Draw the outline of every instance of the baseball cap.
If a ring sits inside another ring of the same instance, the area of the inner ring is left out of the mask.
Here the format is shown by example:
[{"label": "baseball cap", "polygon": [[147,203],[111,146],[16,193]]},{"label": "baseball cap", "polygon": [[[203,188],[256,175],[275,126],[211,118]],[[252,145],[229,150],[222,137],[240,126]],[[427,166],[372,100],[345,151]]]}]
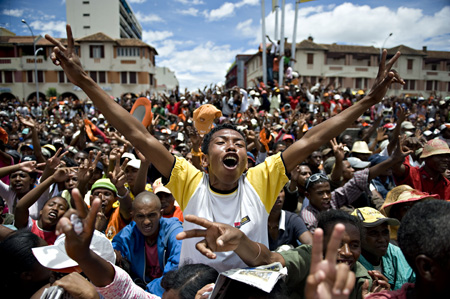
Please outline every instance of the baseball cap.
[{"label": "baseball cap", "polygon": [[[38,247],[32,248],[32,252],[36,258],[44,267],[66,273],[76,271],[71,267],[77,267],[79,264],[68,256],[65,249],[65,234],[61,234],[55,241],[54,245]],[[111,262],[114,265],[116,258],[112,244],[103,234],[98,231],[94,230],[91,242],[89,247],[98,255],[107,261]]]},{"label": "baseball cap", "polygon": [[107,189],[113,191],[117,196],[117,191],[116,187],[112,183],[109,178],[103,178],[98,180],[92,185],[91,190],[92,192],[94,189],[101,188]]},{"label": "baseball cap", "polygon": [[121,163],[123,158],[124,161],[127,157],[131,162],[131,160],[135,160],[136,158],[134,154],[126,152],[127,153],[122,154],[121,159]]},{"label": "baseball cap", "polygon": [[362,161],[361,159],[354,157],[348,157],[347,160],[353,168],[362,169],[367,167],[371,165],[371,162]]},{"label": "baseball cap", "polygon": [[136,169],[139,169],[141,164],[141,160],[137,159],[133,159],[129,161],[128,160],[127,167],[132,167]]},{"label": "baseball cap", "polygon": [[433,139],[431,140],[430,140],[424,145],[422,154],[419,158],[426,158],[435,155],[446,154],[450,154],[450,150],[448,144],[444,141],[440,139]]},{"label": "baseball cap", "polygon": [[415,127],[412,123],[408,121],[404,121],[401,125],[401,128],[404,129],[415,129]]},{"label": "baseball cap", "polygon": [[255,164],[256,162],[255,157],[251,152],[247,152],[247,156],[248,160],[250,160],[254,162]]},{"label": "baseball cap", "polygon": [[154,194],[158,194],[156,193],[162,192],[171,194],[171,191],[163,185],[162,180],[162,178],[158,178],[153,184],[153,190]]},{"label": "baseball cap", "polygon": [[392,218],[389,218],[383,215],[377,210],[373,208],[369,207],[361,207],[363,208],[358,208],[354,210],[351,214],[359,219],[365,227],[374,227],[386,222],[387,222],[388,225],[395,226],[399,226],[400,222],[396,219]]},{"label": "baseball cap", "polygon": [[194,125],[200,135],[204,135],[208,133],[211,129],[214,119],[222,116],[222,112],[219,110],[214,106],[210,104],[205,104],[196,109],[193,114]]}]

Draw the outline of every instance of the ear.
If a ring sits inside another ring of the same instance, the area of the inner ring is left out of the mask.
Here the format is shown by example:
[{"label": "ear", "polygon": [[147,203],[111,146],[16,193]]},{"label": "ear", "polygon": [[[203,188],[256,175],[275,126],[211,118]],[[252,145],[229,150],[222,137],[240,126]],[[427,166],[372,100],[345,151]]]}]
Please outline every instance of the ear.
[{"label": "ear", "polygon": [[202,158],[201,164],[202,168],[208,168],[209,164],[209,155],[205,154],[203,154],[201,160]]},{"label": "ear", "polygon": [[431,282],[435,281],[439,272],[439,268],[432,259],[423,254],[420,254],[422,255],[418,255],[415,259],[415,262],[418,274],[421,278],[429,282]]},{"label": "ear", "polygon": [[26,281],[31,281],[33,278],[32,272],[30,271],[25,271],[21,273],[20,272],[20,276],[21,280]]}]

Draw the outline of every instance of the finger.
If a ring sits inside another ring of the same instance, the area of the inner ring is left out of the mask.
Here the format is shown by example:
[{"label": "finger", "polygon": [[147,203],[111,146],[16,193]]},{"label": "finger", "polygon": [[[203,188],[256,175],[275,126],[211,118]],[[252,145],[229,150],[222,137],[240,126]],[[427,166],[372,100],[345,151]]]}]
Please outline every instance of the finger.
[{"label": "finger", "polygon": [[74,46],[74,42],[72,34],[71,26],[68,24],[66,24],[67,39],[68,47],[69,52],[72,53]]},{"label": "finger", "polygon": [[385,67],[385,63],[387,54],[387,50],[385,48],[382,52],[381,58],[380,60],[379,67],[378,71],[377,78],[383,75],[384,73]]},{"label": "finger", "polygon": [[202,240],[196,244],[196,249],[202,254],[210,259],[214,259],[216,258],[216,254],[209,248],[207,247],[206,240]]},{"label": "finger", "polygon": [[[389,72],[390,71],[393,65],[398,59],[401,55],[401,54],[398,50],[395,55],[390,59],[386,66],[386,68]],[[387,51],[386,52],[387,54]]]},{"label": "finger", "polygon": [[61,49],[61,50],[65,51],[66,49],[62,44],[61,42],[55,39],[51,36],[47,34],[46,33],[45,38],[49,41],[54,45]]},{"label": "finger", "polygon": [[55,154],[54,157],[58,157],[60,154],[62,150],[62,148],[59,148]]},{"label": "finger", "polygon": [[34,166],[35,168],[39,168],[44,166],[47,164],[44,162],[42,163],[40,163]]},{"label": "finger", "polygon": [[203,227],[206,228],[210,228],[212,225],[213,227],[213,222],[210,221],[204,218],[199,217],[192,215],[188,215],[185,217],[185,221],[186,220],[193,223]]},{"label": "finger", "polygon": [[326,277],[325,273],[321,270],[320,270],[307,276],[305,291],[305,297],[308,298],[314,298],[319,284],[324,281]]},{"label": "finger", "polygon": [[92,202],[90,211],[89,212],[86,218],[86,224],[84,227],[86,233],[92,234],[94,230],[97,213],[100,209],[101,205],[101,201],[99,198],[95,198]]},{"label": "finger", "polygon": [[67,223],[64,222],[69,221],[70,223],[70,215],[78,213],[72,208],[68,210],[58,222],[56,226],[55,232],[57,236],[63,233],[63,231],[62,227]]},{"label": "finger", "polygon": [[68,154],[68,151],[66,151],[62,153],[59,157],[59,158],[63,158],[64,156]]},{"label": "finger", "polygon": [[366,278],[361,288],[362,291],[361,292],[363,299],[368,293],[369,295],[369,280],[367,279]]},{"label": "finger", "polygon": [[311,272],[315,272],[315,267],[322,261],[323,257],[323,230],[319,228],[315,230],[313,237],[312,253],[311,260]]},{"label": "finger", "polygon": [[96,166],[99,161],[100,158],[102,153],[99,151],[97,154],[93,163],[94,166]]},{"label": "finger", "polygon": [[206,230],[198,229],[191,229],[193,230],[189,230],[178,233],[176,237],[178,240],[182,240],[191,238],[202,237],[206,237]]},{"label": "finger", "polygon": [[333,289],[333,293],[336,295],[341,295],[346,285],[347,279],[347,277],[350,271],[350,269],[348,265],[341,263],[336,266],[337,268],[336,279],[334,283]]},{"label": "finger", "polygon": [[350,295],[351,292],[355,286],[356,278],[355,274],[353,271],[349,271],[347,278],[347,279],[343,292],[344,295]]},{"label": "finger", "polygon": [[124,162],[123,162],[121,166],[119,166],[119,170],[120,168],[122,172],[123,171],[126,169],[127,165],[130,160],[131,159],[126,158]]},{"label": "finger", "polygon": [[72,190],[72,197],[74,200],[75,206],[78,213],[79,217],[83,219],[87,217],[87,212],[88,214],[87,208],[85,204],[81,194],[77,187]]},{"label": "finger", "polygon": [[345,226],[343,224],[337,223],[339,224],[336,224],[333,230],[332,235],[328,244],[327,249],[326,258],[331,265],[335,265],[336,263],[338,250],[340,246],[343,235],[345,230]]}]

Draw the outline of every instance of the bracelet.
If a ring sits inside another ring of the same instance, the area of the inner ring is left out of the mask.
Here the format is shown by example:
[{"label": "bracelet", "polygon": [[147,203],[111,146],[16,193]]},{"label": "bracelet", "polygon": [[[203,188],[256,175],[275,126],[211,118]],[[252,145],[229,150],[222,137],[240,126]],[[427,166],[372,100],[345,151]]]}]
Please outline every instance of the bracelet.
[{"label": "bracelet", "polygon": [[257,244],[259,248],[259,252],[255,259],[253,261],[257,260],[259,257],[261,253],[261,247],[259,243],[255,243]]},{"label": "bracelet", "polygon": [[117,193],[117,197],[121,199],[125,199],[124,198],[128,196],[126,195],[128,195],[130,191],[129,192],[128,188],[125,194],[121,196]]},{"label": "bracelet", "polygon": [[201,157],[202,156],[202,152],[200,151],[196,152],[198,151],[194,151],[192,148],[191,153],[192,155],[196,157]]}]

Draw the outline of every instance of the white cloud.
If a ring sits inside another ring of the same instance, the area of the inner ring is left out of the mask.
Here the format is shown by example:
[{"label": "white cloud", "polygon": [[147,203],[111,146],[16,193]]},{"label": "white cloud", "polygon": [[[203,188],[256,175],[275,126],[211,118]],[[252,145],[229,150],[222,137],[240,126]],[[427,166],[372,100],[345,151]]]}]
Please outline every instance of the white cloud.
[{"label": "white cloud", "polygon": [[[42,34],[40,35],[48,34],[54,37],[66,37],[66,21],[45,21],[45,22],[38,20],[37,20],[30,23],[30,27],[32,27],[35,34],[35,35]],[[23,26],[26,27],[26,25]]]},{"label": "white cloud", "polygon": [[133,3],[140,4],[146,2],[146,0],[127,0],[131,3]]},{"label": "white cloud", "polygon": [[23,14],[23,10],[19,9],[3,9],[2,14],[15,17],[21,17]]},{"label": "white cloud", "polygon": [[[330,5],[299,8],[299,15],[296,41],[299,42],[311,35],[316,43],[332,44],[330,43],[381,46],[390,32],[394,33],[386,42],[385,47],[392,47],[402,44],[420,50],[425,44],[430,49],[450,50],[450,28],[448,24],[448,17],[450,13],[450,6],[444,7],[433,15],[425,15],[422,9],[402,7],[394,10],[385,6],[373,7],[349,3],[345,3],[335,6]],[[293,28],[295,13],[293,4],[286,4],[285,35],[290,43],[292,40]],[[253,44],[261,44],[261,25],[252,29],[251,24],[243,22],[240,29],[244,37],[253,29]],[[275,16],[272,12],[266,18],[266,32],[272,39],[274,38]]]},{"label": "white cloud", "polygon": [[249,6],[257,5],[259,4],[259,0],[241,0],[240,2],[234,3],[226,2],[222,4],[219,8],[211,10],[209,12],[205,10],[204,13],[205,16],[208,21],[215,21],[230,17],[234,15],[235,9],[240,8],[245,5],[251,5]]},{"label": "white cloud", "polygon": [[248,20],[241,22],[236,25],[236,30],[240,32],[238,33],[242,36],[247,37],[253,37],[255,32],[259,31],[258,30],[258,28],[254,28],[252,25],[253,23],[252,19],[248,19]]},{"label": "white cloud", "polygon": [[200,5],[205,3],[201,0],[191,0],[193,1],[185,0],[175,0],[178,2],[185,5]]},{"label": "white cloud", "polygon": [[159,22],[164,22],[164,20],[159,16],[155,14],[142,14],[142,13],[138,11],[135,15],[137,19],[140,23],[144,23]]},{"label": "white cloud", "polygon": [[183,10],[177,10],[177,13],[184,15],[197,16],[199,12],[199,10],[191,7],[191,8]]},{"label": "white cloud", "polygon": [[142,36],[143,41],[153,46],[154,46],[155,42],[161,41],[171,37],[172,35],[173,37],[173,32],[169,31],[150,31],[152,30],[146,31],[144,29]]},{"label": "white cloud", "polygon": [[172,52],[172,54],[167,56],[162,59],[158,59],[157,66],[166,66],[173,70],[176,70],[178,80],[180,81],[182,88],[187,87],[192,90],[202,87],[211,83],[218,83],[224,81],[225,74],[227,69],[236,56],[241,51],[238,49],[231,49],[230,45],[217,45],[212,42],[207,42],[196,45],[195,47],[185,50],[180,50]]}]

